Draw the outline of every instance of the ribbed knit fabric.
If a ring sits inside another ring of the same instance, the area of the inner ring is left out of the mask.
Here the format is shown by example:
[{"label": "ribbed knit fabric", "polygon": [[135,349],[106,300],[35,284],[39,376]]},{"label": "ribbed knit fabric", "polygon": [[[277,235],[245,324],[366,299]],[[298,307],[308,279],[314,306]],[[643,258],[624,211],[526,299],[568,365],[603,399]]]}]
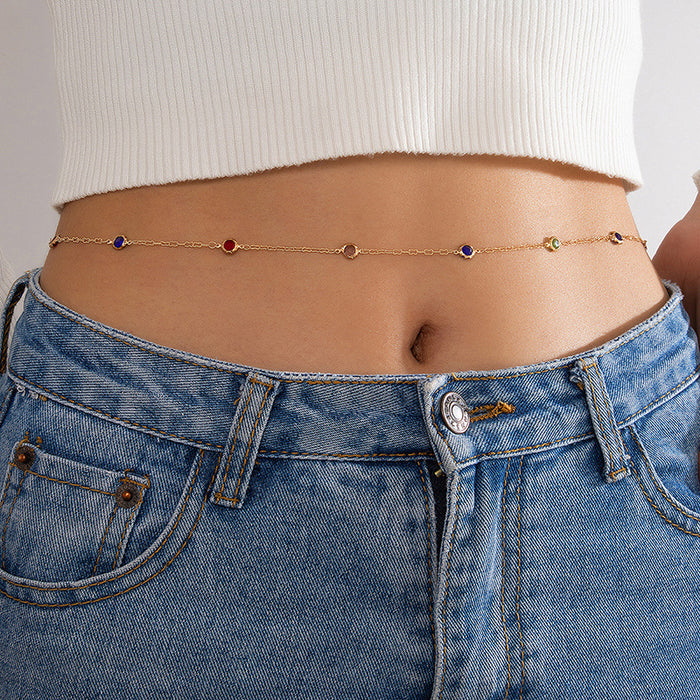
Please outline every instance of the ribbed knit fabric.
[{"label": "ribbed knit fabric", "polygon": [[64,155],[51,203],[59,212],[64,202],[104,191],[184,180],[224,177],[323,159],[391,151],[440,154],[482,153],[532,157],[565,162],[624,180],[627,193],[643,185],[634,139],[633,102],[642,55],[640,0],[47,0],[53,17],[57,79],[61,106]]}]

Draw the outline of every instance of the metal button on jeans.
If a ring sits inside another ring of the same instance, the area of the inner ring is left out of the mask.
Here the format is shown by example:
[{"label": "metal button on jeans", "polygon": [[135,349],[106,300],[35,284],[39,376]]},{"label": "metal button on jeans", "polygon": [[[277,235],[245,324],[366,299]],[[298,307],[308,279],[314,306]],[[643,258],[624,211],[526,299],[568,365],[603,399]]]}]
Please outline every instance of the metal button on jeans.
[{"label": "metal button on jeans", "polygon": [[455,392],[448,392],[443,397],[441,401],[441,411],[443,419],[451,431],[455,433],[465,433],[470,423],[468,408],[466,403],[460,394]]}]

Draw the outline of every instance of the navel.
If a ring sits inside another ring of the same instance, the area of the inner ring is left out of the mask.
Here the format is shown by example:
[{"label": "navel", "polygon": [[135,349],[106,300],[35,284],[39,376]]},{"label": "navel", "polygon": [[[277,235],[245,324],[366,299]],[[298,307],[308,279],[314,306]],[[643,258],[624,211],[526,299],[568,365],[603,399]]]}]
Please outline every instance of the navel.
[{"label": "navel", "polygon": [[435,338],[437,331],[436,327],[428,323],[424,323],[420,328],[414,339],[410,348],[411,353],[418,363],[424,363],[432,359],[434,352],[433,350]]}]

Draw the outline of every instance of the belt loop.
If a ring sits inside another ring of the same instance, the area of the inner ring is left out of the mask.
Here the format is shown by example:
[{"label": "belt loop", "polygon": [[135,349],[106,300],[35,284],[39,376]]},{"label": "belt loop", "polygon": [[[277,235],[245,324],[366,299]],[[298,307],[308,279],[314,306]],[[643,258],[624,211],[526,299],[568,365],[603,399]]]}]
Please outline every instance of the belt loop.
[{"label": "belt loop", "polygon": [[576,360],[570,372],[570,380],[584,390],[595,434],[602,452],[604,460],[603,478],[608,483],[617,481],[631,474],[630,463],[630,457],[626,452],[606,385],[596,357],[590,356]]},{"label": "belt loop", "polygon": [[241,507],[245,499],[247,489],[256,459],[259,445],[275,399],[282,382],[252,371],[247,374],[243,383],[227,440],[217,466],[217,472],[214,485],[209,496],[210,502],[227,507]]},{"label": "belt loop", "polygon": [[19,277],[14,282],[9,290],[4,304],[0,321],[0,325],[2,328],[2,344],[0,350],[0,375],[4,375],[7,367],[8,339],[9,341],[10,327],[14,308],[19,301],[27,285],[32,270],[27,270]]}]

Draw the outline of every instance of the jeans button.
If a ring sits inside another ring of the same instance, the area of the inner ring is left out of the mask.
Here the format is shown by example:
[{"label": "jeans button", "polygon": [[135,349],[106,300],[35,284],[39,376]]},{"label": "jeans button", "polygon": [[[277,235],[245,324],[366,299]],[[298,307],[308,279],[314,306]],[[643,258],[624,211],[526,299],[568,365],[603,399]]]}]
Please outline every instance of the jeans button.
[{"label": "jeans button", "polygon": [[441,412],[443,419],[451,431],[455,433],[465,433],[470,423],[468,408],[466,403],[460,394],[455,392],[448,392],[442,397],[441,404]]}]

